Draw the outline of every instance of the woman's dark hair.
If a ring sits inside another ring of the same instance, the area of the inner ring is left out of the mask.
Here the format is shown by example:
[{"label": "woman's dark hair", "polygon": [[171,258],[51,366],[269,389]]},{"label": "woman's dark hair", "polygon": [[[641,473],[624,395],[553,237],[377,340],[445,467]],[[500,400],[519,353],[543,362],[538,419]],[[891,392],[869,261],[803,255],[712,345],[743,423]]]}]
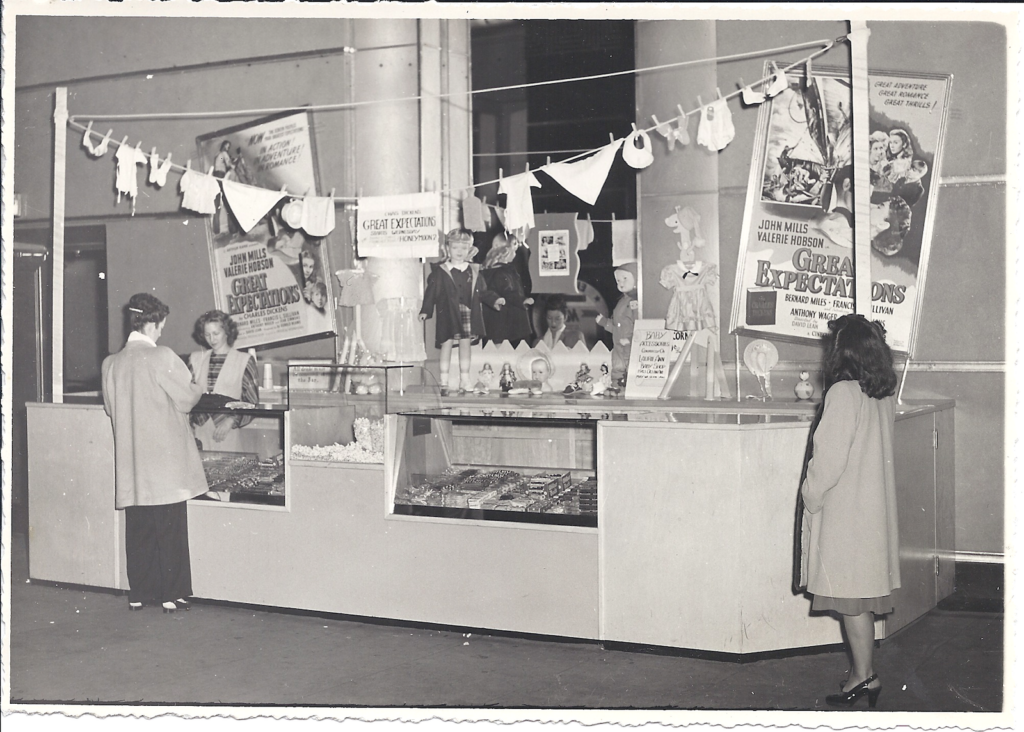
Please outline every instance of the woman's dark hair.
[{"label": "woman's dark hair", "polygon": [[566,299],[560,295],[556,295],[546,299],[544,313],[555,311],[561,312],[568,317],[568,305]]},{"label": "woman's dark hair", "polygon": [[220,310],[212,310],[204,313],[196,320],[192,336],[197,343],[206,348],[211,348],[205,337],[205,326],[211,323],[218,323],[224,331],[227,337],[228,345],[231,346],[235,343],[238,335],[238,327],[228,314]]},{"label": "woman's dark hair", "polygon": [[836,382],[850,380],[857,381],[862,391],[870,397],[880,399],[894,394],[897,382],[892,353],[885,340],[886,330],[880,321],[869,321],[861,314],[849,314],[828,322],[829,334],[824,337],[823,378],[826,390]]},{"label": "woman's dark hair", "polygon": [[130,298],[127,307],[130,325],[133,331],[141,331],[146,323],[161,323],[170,313],[169,307],[153,295],[146,293],[137,293]]}]

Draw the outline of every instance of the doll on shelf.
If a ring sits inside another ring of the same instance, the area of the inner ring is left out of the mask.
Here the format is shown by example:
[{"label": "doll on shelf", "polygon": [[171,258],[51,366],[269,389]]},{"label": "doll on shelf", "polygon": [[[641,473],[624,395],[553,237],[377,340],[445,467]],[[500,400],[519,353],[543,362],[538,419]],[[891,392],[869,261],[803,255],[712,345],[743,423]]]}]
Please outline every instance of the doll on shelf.
[{"label": "doll on shelf", "polygon": [[696,249],[704,246],[705,242],[700,229],[700,215],[690,207],[683,208],[676,206],[676,213],[666,219],[665,223],[679,236],[680,255],[678,261],[662,268],[660,280],[662,286],[673,291],[666,318],[666,329],[692,333],[706,328],[717,332],[717,318],[709,296],[708,287],[717,281],[718,273],[715,265],[702,262],[696,259]]},{"label": "doll on shelf", "polygon": [[459,342],[459,392],[464,393],[472,389],[470,378],[472,340],[484,335],[482,302],[498,311],[506,301],[489,289],[480,273],[480,265],[469,262],[476,253],[471,232],[464,229],[454,229],[445,236],[446,260],[440,264],[434,264],[428,276],[419,317],[423,322],[437,310],[436,345],[440,350],[439,369],[442,395],[447,395],[449,370],[453,343]]},{"label": "doll on shelf", "polygon": [[489,394],[494,374],[492,366],[489,362],[485,362],[478,374],[478,380],[473,388],[473,394]]},{"label": "doll on shelf", "polygon": [[637,274],[637,263],[631,262],[622,265],[615,269],[614,275],[619,292],[623,293],[614,308],[610,318],[599,314],[596,319],[597,325],[610,332],[613,340],[613,347],[611,357],[611,378],[614,383],[623,383],[625,378],[629,362],[634,325],[639,304],[636,298]]},{"label": "doll on shelf", "polygon": [[517,377],[514,369],[510,363],[506,362],[502,367],[499,378],[499,384],[502,392],[506,392],[515,387]]}]

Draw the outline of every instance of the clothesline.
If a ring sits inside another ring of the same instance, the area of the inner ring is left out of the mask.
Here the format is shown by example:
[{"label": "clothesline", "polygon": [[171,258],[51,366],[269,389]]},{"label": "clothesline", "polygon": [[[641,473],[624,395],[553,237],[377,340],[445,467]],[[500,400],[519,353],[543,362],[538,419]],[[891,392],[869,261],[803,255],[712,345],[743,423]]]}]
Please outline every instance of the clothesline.
[{"label": "clothesline", "polygon": [[[304,111],[329,111],[355,108],[363,106],[448,98],[454,96],[466,96],[532,88],[541,86],[597,80],[630,74],[639,74],[695,65],[726,62],[783,53],[826,44],[830,47],[836,42],[827,38],[773,48],[720,56],[592,75],[548,80],[474,90],[465,90],[434,94],[427,94],[379,100],[369,100],[305,106]],[[234,117],[239,116],[261,116],[297,110],[294,106],[243,110],[230,110],[195,112],[169,112],[118,114],[76,114],[69,117],[70,122],[76,121],[78,117],[96,120],[140,120],[149,119]]]},{"label": "clothesline", "polygon": [[[834,40],[821,40],[757,51],[657,66],[623,72],[613,72],[608,74],[549,81],[511,87],[494,88],[465,93],[480,93],[547,84],[568,82],[607,77],[629,73],[637,73],[694,64],[726,61],[767,55],[817,45],[825,45],[813,53],[782,68],[783,73],[792,69],[809,63],[814,59],[828,52],[836,43],[846,40],[847,35]],[[142,119],[162,116],[158,114],[146,115],[105,115],[93,116],[88,126],[75,121],[79,117],[86,117],[90,115],[70,115],[67,124],[84,132],[88,130],[96,119]],[[499,178],[441,190],[437,192],[444,197],[455,198],[452,194],[474,189],[483,186],[501,183],[503,176],[499,174]],[[680,104],[678,107],[681,113],[651,127],[640,128],[645,134],[663,125],[669,125],[680,120],[684,120],[701,110],[704,102],[700,102],[702,106],[688,112],[683,112]],[[762,86],[774,77],[767,76],[722,97],[719,89],[717,100],[727,101],[743,93],[743,89],[749,89]],[[606,146],[585,150],[558,162],[562,164],[579,160],[601,150]],[[326,197],[338,202],[356,202],[360,198],[356,196],[332,196]],[[166,160],[163,163],[182,174],[189,168]],[[263,110],[235,111],[230,114],[235,115],[263,113],[271,111],[283,111],[279,110]],[[112,143],[118,148],[127,143],[127,135],[120,143],[110,137],[112,131],[107,133],[108,143]],[[286,192],[289,198],[303,199],[316,197],[292,192]],[[174,116],[208,116],[201,113],[182,113]],[[240,186],[265,190],[257,186],[252,186],[238,182]],[[547,163],[534,170],[543,170],[554,163]],[[611,144],[620,144],[622,139],[616,140],[611,134],[612,140]],[[326,108],[322,105],[318,107],[309,107],[303,108],[309,110]],[[548,154],[542,152],[524,154]],[[492,208],[501,208],[487,203]],[[411,97],[408,99],[417,99],[422,97]],[[634,123],[634,130],[639,130]],[[137,146],[142,147],[140,141]],[[393,102],[402,100],[389,100]],[[294,106],[287,109],[293,110]]]}]

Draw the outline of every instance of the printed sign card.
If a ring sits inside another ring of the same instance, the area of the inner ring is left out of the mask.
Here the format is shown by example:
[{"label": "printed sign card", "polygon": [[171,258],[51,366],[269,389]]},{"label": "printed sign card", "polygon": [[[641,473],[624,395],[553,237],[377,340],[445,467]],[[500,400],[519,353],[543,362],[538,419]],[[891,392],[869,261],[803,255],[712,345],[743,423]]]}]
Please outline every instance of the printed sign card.
[{"label": "printed sign card", "polygon": [[672,364],[681,352],[686,339],[684,332],[667,329],[662,319],[643,319],[635,321],[625,392],[626,399],[653,399],[659,396],[667,380]]},{"label": "printed sign card", "polygon": [[430,258],[439,256],[441,209],[440,193],[427,192],[392,196],[362,197],[358,202],[357,250],[360,257],[400,258]]}]

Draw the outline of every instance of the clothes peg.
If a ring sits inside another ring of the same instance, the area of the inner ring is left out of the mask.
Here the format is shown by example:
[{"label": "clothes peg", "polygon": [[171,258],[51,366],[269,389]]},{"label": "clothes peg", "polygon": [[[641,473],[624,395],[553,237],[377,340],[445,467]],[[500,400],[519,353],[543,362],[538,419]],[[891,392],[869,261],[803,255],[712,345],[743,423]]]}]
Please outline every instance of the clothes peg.
[{"label": "clothes peg", "polygon": [[702,99],[700,95],[698,95],[697,98],[699,107],[703,108],[704,105]]},{"label": "clothes peg", "polygon": [[498,175],[499,181],[503,179],[503,169],[499,167],[498,171]]},{"label": "clothes peg", "polygon": [[805,72],[805,78],[804,82],[806,87],[810,86],[812,79],[812,58],[808,57],[806,61]]},{"label": "clothes peg", "polygon": [[742,78],[743,77],[738,77],[738,85],[741,89],[746,86]]},{"label": "clothes peg", "polygon": [[209,177],[212,177],[214,166],[210,164],[208,171],[206,175]]},{"label": "clothes peg", "polygon": [[635,133],[638,131],[637,124],[636,126],[635,122],[631,122],[631,124],[632,132]]},{"label": "clothes peg", "polygon": [[333,188],[330,189],[329,198],[333,199],[335,194],[335,188],[331,187]]},{"label": "clothes peg", "polygon": [[125,146],[127,143],[129,135],[125,135],[122,140],[119,146],[120,147]]},{"label": "clothes peg", "polygon": [[525,172],[528,173],[530,172],[530,166],[528,160],[525,165]]},{"label": "clothes peg", "polygon": [[717,98],[720,100],[723,98],[720,90],[721,89],[716,87]]},{"label": "clothes peg", "polygon": [[550,166],[551,164],[551,158],[549,154],[547,157],[546,155],[546,166]]},{"label": "clothes peg", "polygon": [[151,150],[150,157],[152,164],[157,165],[159,164],[159,157],[157,154],[157,149],[154,145]]},{"label": "clothes peg", "polygon": [[609,132],[609,139],[611,144],[614,144],[615,142],[615,138],[613,133]]},{"label": "clothes peg", "polygon": [[677,104],[677,110],[679,111],[680,117],[681,117],[685,120],[687,116],[687,114],[683,109],[681,105],[682,104]]}]

